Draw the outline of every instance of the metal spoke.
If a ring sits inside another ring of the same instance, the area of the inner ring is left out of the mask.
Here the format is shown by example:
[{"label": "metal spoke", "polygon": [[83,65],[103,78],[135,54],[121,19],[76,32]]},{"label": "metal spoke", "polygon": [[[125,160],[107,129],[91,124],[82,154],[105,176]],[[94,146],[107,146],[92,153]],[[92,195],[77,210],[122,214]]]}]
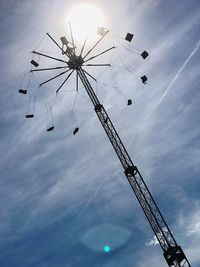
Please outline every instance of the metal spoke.
[{"label": "metal spoke", "polygon": [[105,33],[95,44],[86,54],[83,59],[85,59],[93,50],[101,41],[106,35],[109,31],[108,29]]},{"label": "metal spoke", "polygon": [[68,62],[61,59],[50,56],[45,54],[34,51],[32,51],[32,53],[42,56],[52,59],[58,61],[68,64],[66,63]]},{"label": "metal spoke", "polygon": [[61,67],[46,68],[42,69],[38,69],[30,70],[30,72],[42,71],[51,70],[61,69],[68,68],[68,66],[62,66],[64,67],[59,66]]},{"label": "metal spoke", "polygon": [[60,48],[63,54],[66,54],[64,50],[62,48],[53,38],[48,32],[47,34],[52,41]]},{"label": "metal spoke", "polygon": [[90,60],[102,55],[103,54],[117,47],[114,46],[110,48],[94,56],[90,58],[83,62],[85,62],[85,63],[89,61]]},{"label": "metal spoke", "polygon": [[82,46],[80,55],[81,57],[84,50],[87,40],[87,36],[86,36],[83,46]]},{"label": "metal spoke", "polygon": [[69,26],[71,38],[74,51],[75,57],[76,55],[75,48],[73,35],[72,30],[71,24],[69,21]]},{"label": "metal spoke", "polygon": [[93,76],[83,69],[82,69],[84,72],[94,80],[97,81]]},{"label": "metal spoke", "polygon": [[74,71],[73,69],[71,72],[64,81],[59,87],[56,91],[57,94],[58,92],[62,87],[71,75]]},{"label": "metal spoke", "polygon": [[110,68],[111,64],[85,64],[82,66],[109,66]]},{"label": "metal spoke", "polygon": [[44,82],[38,85],[41,86],[46,83],[51,81],[64,74],[68,72],[68,71],[71,69],[67,70],[59,74]]}]

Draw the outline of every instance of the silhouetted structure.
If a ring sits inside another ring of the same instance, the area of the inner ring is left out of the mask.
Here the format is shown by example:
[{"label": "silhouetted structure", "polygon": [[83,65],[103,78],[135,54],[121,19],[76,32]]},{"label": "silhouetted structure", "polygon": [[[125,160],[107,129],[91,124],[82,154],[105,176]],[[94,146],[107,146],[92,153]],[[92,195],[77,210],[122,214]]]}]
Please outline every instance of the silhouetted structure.
[{"label": "silhouetted structure", "polygon": [[54,130],[54,126],[52,126],[47,129],[48,132]]},{"label": "silhouetted structure", "polygon": [[[119,159],[124,170],[125,175],[142,209],[159,243],[161,247],[168,266],[181,267],[189,267],[191,266],[181,247],[177,243],[174,237],[162,215],[138,169],[134,164],[131,159],[118,134],[112,122],[103,105],[99,101],[87,77],[89,77],[95,80],[88,72],[83,69],[85,63],[115,48],[116,47],[112,47],[95,56],[88,58],[89,55],[100,42],[108,33],[109,31],[104,28],[98,28],[98,31],[101,37],[95,45],[83,56],[86,41],[85,41],[78,56],[76,53],[76,48],[74,44],[72,32],[70,26],[71,39],[70,43],[65,37],[61,37],[62,47],[47,33],[48,36],[67,58],[65,60],[53,57],[52,56],[33,51],[33,53],[50,59],[64,63],[64,67],[58,67],[46,69],[36,69],[30,71],[42,71],[52,69],[65,68],[66,70],[44,82],[40,84],[40,86],[56,78],[69,72],[66,78],[56,91],[58,93],[59,91],[69,78],[72,73],[76,72],[76,87],[78,92],[78,79],[80,79],[94,107],[95,112],[101,123]],[[133,34],[127,33],[125,38],[129,43],[133,39]],[[109,64],[87,64],[87,66],[109,66]],[[147,83],[147,78],[145,75],[141,77],[142,83]],[[144,59],[149,55],[145,50],[141,55]],[[73,132],[74,136],[78,132],[79,128],[76,127]],[[38,66],[32,59],[31,63],[37,68]],[[129,99],[127,105],[131,105],[133,100]],[[51,131],[55,127],[51,127],[46,131]],[[25,117],[33,117],[33,115],[28,115]],[[24,93],[22,90],[20,93]]]},{"label": "silhouetted structure", "polygon": [[36,61],[32,60],[30,61],[32,62],[30,62],[33,66],[38,67],[39,65]]},{"label": "silhouetted structure", "polygon": [[24,116],[27,118],[33,118],[34,116],[34,114],[28,114]]},{"label": "silhouetted structure", "polygon": [[125,39],[126,40],[129,42],[131,42],[133,38],[133,34],[129,33],[127,33]]},{"label": "silhouetted structure", "polygon": [[23,94],[27,94],[27,90],[21,89],[19,89],[19,93]]},{"label": "silhouetted structure", "polygon": [[146,84],[147,80],[147,79],[146,75],[145,75],[141,77],[142,83]]},{"label": "silhouetted structure", "polygon": [[74,135],[79,131],[79,127],[76,127],[73,132],[73,136]]},{"label": "silhouetted structure", "polygon": [[147,51],[143,51],[141,54],[142,58],[145,59],[147,58],[149,54],[148,53]]}]

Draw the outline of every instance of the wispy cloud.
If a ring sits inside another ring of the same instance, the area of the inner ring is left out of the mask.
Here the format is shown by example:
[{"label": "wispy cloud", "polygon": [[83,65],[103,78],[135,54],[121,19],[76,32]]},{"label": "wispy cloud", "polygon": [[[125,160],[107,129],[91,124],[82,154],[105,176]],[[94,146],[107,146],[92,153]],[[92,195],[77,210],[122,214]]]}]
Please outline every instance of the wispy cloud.
[{"label": "wispy cloud", "polygon": [[148,242],[145,243],[146,246],[155,246],[159,244],[158,240],[157,239],[155,235],[153,238],[153,239]]},{"label": "wispy cloud", "polygon": [[[72,135],[73,123],[69,113],[71,97],[64,93],[60,94],[54,110],[55,131],[50,135],[46,134],[44,113],[39,111],[33,121],[23,121],[25,100],[16,96],[18,80],[24,68],[26,51],[31,51],[42,35],[52,27],[60,27],[66,9],[71,5],[64,0],[59,2],[53,1],[50,7],[46,1],[34,1],[34,13],[32,3],[20,1],[12,5],[13,9],[1,14],[4,40],[1,44],[1,60],[4,64],[1,80],[1,146],[0,214],[1,224],[0,230],[1,248],[0,265],[7,267],[16,265],[20,267],[43,266],[75,267],[84,266],[134,266],[138,267],[149,266],[161,266],[164,261],[155,236],[151,240],[148,234],[149,228],[127,182],[122,169],[93,111],[92,107],[82,88],[78,100],[77,111],[80,130],[77,136]],[[139,70],[149,74],[149,84],[145,87],[130,75],[127,80],[123,79],[125,73],[120,71],[119,86],[123,93],[128,93],[133,99],[133,105],[128,109],[125,103],[116,95],[114,90],[100,88],[100,98],[107,108],[131,155],[150,185],[163,210],[171,219],[171,224],[188,254],[198,267],[199,253],[199,207],[195,206],[191,213],[189,211],[198,197],[193,195],[192,183],[197,182],[199,170],[198,125],[199,104],[198,97],[198,68],[193,63],[200,44],[200,40],[191,48],[197,30],[198,10],[195,4],[186,2],[191,11],[185,12],[184,7],[174,2],[166,3],[162,1],[148,1],[141,3],[135,0],[122,3],[118,1],[97,1],[105,7],[110,25],[114,23],[117,30],[133,31],[135,35],[134,44],[152,50],[152,54]],[[116,248],[116,252],[105,256],[85,247],[79,240],[92,228],[108,222],[110,229],[115,225],[120,225],[130,233],[130,239]],[[182,224],[178,224],[179,209],[183,210]],[[187,66],[187,75],[182,79],[182,75]],[[188,92],[187,87],[191,90],[193,97]],[[178,51],[172,55],[171,50]],[[169,93],[173,93],[173,100]],[[165,12],[171,9],[174,12]],[[176,84],[176,90],[172,90]]]}]

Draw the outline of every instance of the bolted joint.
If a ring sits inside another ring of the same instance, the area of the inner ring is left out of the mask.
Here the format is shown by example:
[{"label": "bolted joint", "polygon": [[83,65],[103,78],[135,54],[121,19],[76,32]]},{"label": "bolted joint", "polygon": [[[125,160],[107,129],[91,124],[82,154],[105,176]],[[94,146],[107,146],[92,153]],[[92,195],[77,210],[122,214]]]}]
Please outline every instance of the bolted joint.
[{"label": "bolted joint", "polygon": [[124,172],[127,177],[129,175],[134,176],[138,171],[138,170],[136,166],[134,165],[132,166],[128,166],[125,170]]},{"label": "bolted joint", "polygon": [[71,55],[70,59],[67,63],[67,64],[70,69],[79,70],[84,62],[83,58],[80,56]]},{"label": "bolted joint", "polygon": [[173,246],[175,247],[170,247],[163,253],[165,254],[163,254],[169,266],[174,266],[174,262],[175,262],[179,264],[184,260],[186,260],[185,254],[184,253],[181,247],[179,246]]},{"label": "bolted joint", "polygon": [[101,111],[103,107],[103,105],[101,104],[96,104],[94,108],[95,111],[97,112],[101,112]]}]

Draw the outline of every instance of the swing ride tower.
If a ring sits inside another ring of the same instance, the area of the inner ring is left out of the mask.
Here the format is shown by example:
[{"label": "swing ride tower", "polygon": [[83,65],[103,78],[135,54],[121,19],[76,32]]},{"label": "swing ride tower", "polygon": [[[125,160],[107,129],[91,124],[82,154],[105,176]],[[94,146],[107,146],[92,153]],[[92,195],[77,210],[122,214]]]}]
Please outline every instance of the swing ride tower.
[{"label": "swing ride tower", "polygon": [[[94,110],[112,145],[118,158],[119,159],[124,170],[124,173],[152,229],[163,251],[164,257],[169,267],[191,267],[191,266],[181,247],[177,243],[153,197],[136,165],[132,161],[110,118],[103,105],[99,100],[92,87],[88,78],[89,77],[95,80],[84,68],[84,66],[109,66],[109,64],[88,64],[87,62],[115,48],[116,47],[112,47],[95,56],[88,58],[88,56],[107,34],[109,31],[104,29],[101,37],[95,45],[83,56],[84,46],[85,48],[86,39],[83,45],[80,53],[77,55],[72,33],[70,26],[71,42],[68,41],[65,37],[61,37],[62,47],[57,43],[50,34],[47,34],[57,47],[61,50],[62,54],[66,55],[67,61],[34,51],[33,53],[53,60],[60,61],[66,64],[66,70],[46,81],[40,84],[40,86],[64,74],[68,73],[66,78],[56,91],[57,94],[59,91],[73,73],[74,71],[76,74],[76,88],[78,91],[78,81],[80,80],[84,87],[94,107]],[[52,69],[53,68],[47,69],[35,69],[31,71],[40,71]],[[146,76],[141,77],[143,84],[147,80]],[[36,68],[38,67],[37,62],[33,61],[32,63]],[[127,34],[127,38],[130,42],[131,34]],[[20,89],[22,93],[26,94],[25,90]],[[143,55],[146,53],[146,57],[149,54],[144,50]],[[54,126],[47,130],[53,130]]]}]

